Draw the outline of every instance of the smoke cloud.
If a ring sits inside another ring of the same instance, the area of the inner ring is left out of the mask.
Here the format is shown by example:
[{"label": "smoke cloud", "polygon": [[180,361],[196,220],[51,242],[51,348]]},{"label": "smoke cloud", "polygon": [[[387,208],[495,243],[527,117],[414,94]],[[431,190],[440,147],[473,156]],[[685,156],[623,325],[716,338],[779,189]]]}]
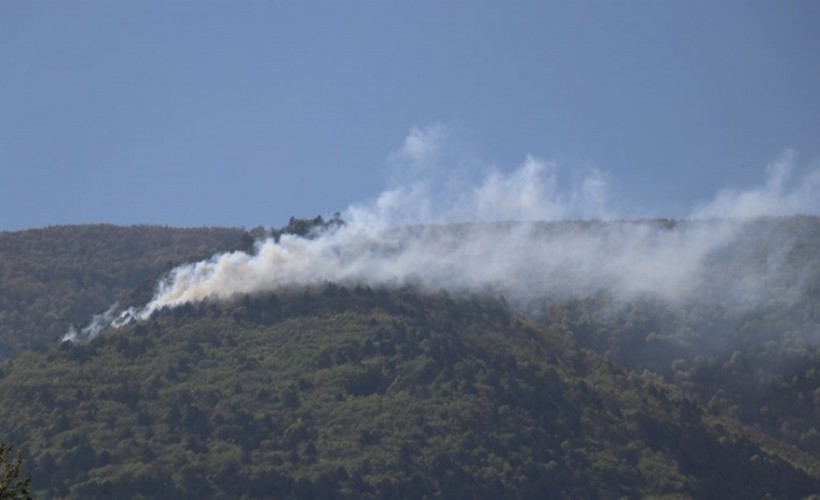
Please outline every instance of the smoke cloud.
[{"label": "smoke cloud", "polygon": [[[504,294],[509,300],[523,302],[538,296],[570,297],[605,289],[625,299],[649,294],[672,303],[685,301],[713,279],[708,269],[709,260],[735,245],[751,217],[818,212],[820,196],[820,170],[813,170],[794,183],[794,153],[786,152],[768,167],[768,178],[762,188],[721,190],[711,201],[700,204],[686,221],[614,221],[616,211],[610,207],[607,175],[596,168],[584,168],[573,184],[561,185],[558,163],[527,156],[517,168],[507,171],[480,164],[451,144],[447,128],[439,125],[424,129],[414,128],[400,149],[387,159],[394,172],[391,187],[369,202],[352,205],[342,213],[346,225],[332,226],[307,238],[289,234],[258,241],[254,253],[230,252],[175,268],[160,282],[150,303],[115,314],[115,307],[94,319],[85,329],[70,331],[63,340],[90,339],[102,330],[146,318],[159,309],[205,300],[227,300],[239,295],[260,293],[288,286],[331,282],[383,286],[411,285],[428,290],[487,291]],[[729,279],[725,296],[748,298],[766,286],[766,273],[739,273],[745,278],[741,286]],[[464,171],[484,170],[483,180],[476,183]]]},{"label": "smoke cloud", "polygon": [[697,217],[726,218],[738,218],[743,219],[764,216],[781,216],[797,214],[817,214],[820,209],[820,169],[811,170],[795,183],[793,179],[794,162],[796,155],[794,151],[786,150],[776,160],[767,166],[768,179],[764,186],[746,190],[728,189],[721,190],[712,201],[701,206],[693,213]]}]

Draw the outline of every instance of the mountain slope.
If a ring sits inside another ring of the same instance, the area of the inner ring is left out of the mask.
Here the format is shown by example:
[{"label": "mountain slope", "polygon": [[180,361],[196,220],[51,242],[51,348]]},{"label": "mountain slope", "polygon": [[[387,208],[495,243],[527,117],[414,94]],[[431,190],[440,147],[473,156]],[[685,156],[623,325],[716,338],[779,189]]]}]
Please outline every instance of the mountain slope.
[{"label": "mountain slope", "polygon": [[625,368],[640,372],[647,370],[675,385],[714,415],[726,414],[776,440],[782,440],[820,460],[820,220],[814,216],[774,219],[761,219],[748,223],[735,241],[715,255],[705,264],[703,273],[708,279],[697,295],[675,304],[649,296],[626,302],[609,292],[546,304],[534,317],[547,324],[559,323],[568,330],[581,347],[593,349]]},{"label": "mountain slope", "polygon": [[25,352],[2,368],[0,422],[7,438],[29,449],[35,489],[47,497],[173,496],[178,497],[226,496],[318,498],[409,497],[559,498],[629,496],[755,497],[765,492],[777,497],[803,497],[820,489],[820,479],[785,451],[767,451],[728,416],[710,416],[673,388],[654,378],[620,369],[596,354],[578,349],[561,325],[540,326],[510,312],[502,301],[437,294],[328,286],[295,290],[218,304],[205,303],[168,310],[82,345],[65,344],[40,352]]},{"label": "mountain slope", "polygon": [[248,244],[242,238],[246,234],[242,229],[219,228],[183,229],[154,226],[122,227],[107,225],[63,226],[15,232],[0,232],[0,358],[12,356],[25,347],[36,347],[59,339],[73,323],[86,321],[88,317],[109,307],[114,300],[147,280],[150,288],[159,274],[182,262],[208,257],[218,251],[242,248]]}]

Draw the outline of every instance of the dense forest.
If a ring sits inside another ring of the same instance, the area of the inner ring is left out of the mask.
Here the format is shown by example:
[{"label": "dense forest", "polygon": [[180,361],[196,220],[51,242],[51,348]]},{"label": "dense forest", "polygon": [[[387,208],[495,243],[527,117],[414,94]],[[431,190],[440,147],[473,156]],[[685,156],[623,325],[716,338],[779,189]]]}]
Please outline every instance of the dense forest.
[{"label": "dense forest", "polygon": [[75,323],[82,322],[126,296],[141,285],[152,289],[155,281],[162,273],[183,262],[205,258],[219,251],[247,248],[252,242],[246,232],[240,229],[222,228],[180,229],[157,226],[122,227],[110,225],[87,225],[83,226],[61,226],[14,232],[0,232],[0,359],[13,355],[25,347],[38,347],[56,341]]},{"label": "dense forest", "polygon": [[[604,290],[594,294],[516,302],[497,294],[333,283],[288,288],[227,301],[206,301],[164,310],[83,343],[57,343],[64,314],[74,323],[109,306],[113,295],[126,301],[146,294],[156,276],[178,262],[206,256],[218,249],[250,248],[249,236],[240,230],[90,227],[61,228],[0,234],[4,258],[0,336],[10,353],[0,367],[0,426],[3,440],[22,448],[36,498],[182,497],[373,498],[591,498],[604,497],[809,498],[820,490],[820,220],[811,216],[757,221],[754,235],[709,264],[708,274],[718,291],[760,263],[770,263],[775,248],[790,241],[775,270],[760,281],[765,292],[745,306],[708,292],[676,305],[647,295],[624,300]],[[324,221],[293,219],[288,232],[307,232]],[[51,267],[60,261],[85,282],[69,282]],[[87,287],[100,292],[89,305]]]}]

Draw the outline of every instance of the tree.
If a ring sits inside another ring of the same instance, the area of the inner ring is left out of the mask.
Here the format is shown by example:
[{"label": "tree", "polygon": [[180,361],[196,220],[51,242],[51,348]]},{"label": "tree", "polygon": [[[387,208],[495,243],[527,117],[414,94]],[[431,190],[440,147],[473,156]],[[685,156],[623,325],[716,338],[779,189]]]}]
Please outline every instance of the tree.
[{"label": "tree", "polygon": [[11,456],[12,445],[5,443],[0,443],[0,499],[4,500],[21,499],[31,499],[30,487],[31,477],[22,475],[21,471],[23,463],[22,453],[18,452],[16,459]]}]

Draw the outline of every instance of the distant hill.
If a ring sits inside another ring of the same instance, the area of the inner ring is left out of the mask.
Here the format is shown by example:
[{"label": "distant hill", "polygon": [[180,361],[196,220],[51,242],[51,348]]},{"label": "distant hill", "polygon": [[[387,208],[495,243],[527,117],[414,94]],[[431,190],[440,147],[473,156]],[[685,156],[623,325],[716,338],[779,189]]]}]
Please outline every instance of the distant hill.
[{"label": "distant hill", "polygon": [[141,284],[152,287],[159,274],[183,262],[205,258],[218,251],[244,248],[249,243],[243,240],[244,230],[232,228],[183,229],[155,226],[141,226],[86,225],[82,226],[61,226],[14,232],[0,232],[0,359],[16,354],[23,348],[41,346],[58,340],[72,324],[85,322],[92,315],[108,308],[112,302]]},{"label": "distant hill", "polygon": [[47,497],[105,498],[128,497],[420,498],[425,497],[562,498],[633,496],[754,497],[765,491],[777,497],[801,497],[819,490],[820,478],[802,463],[803,455],[765,446],[725,415],[712,415],[662,381],[619,368],[592,352],[579,350],[568,332],[557,326],[541,327],[512,313],[498,300],[345,287],[328,286],[250,298],[229,304],[204,304],[173,309],[82,345],[66,344],[39,352],[24,352],[2,370],[0,419],[8,439],[28,448],[35,490]]}]

